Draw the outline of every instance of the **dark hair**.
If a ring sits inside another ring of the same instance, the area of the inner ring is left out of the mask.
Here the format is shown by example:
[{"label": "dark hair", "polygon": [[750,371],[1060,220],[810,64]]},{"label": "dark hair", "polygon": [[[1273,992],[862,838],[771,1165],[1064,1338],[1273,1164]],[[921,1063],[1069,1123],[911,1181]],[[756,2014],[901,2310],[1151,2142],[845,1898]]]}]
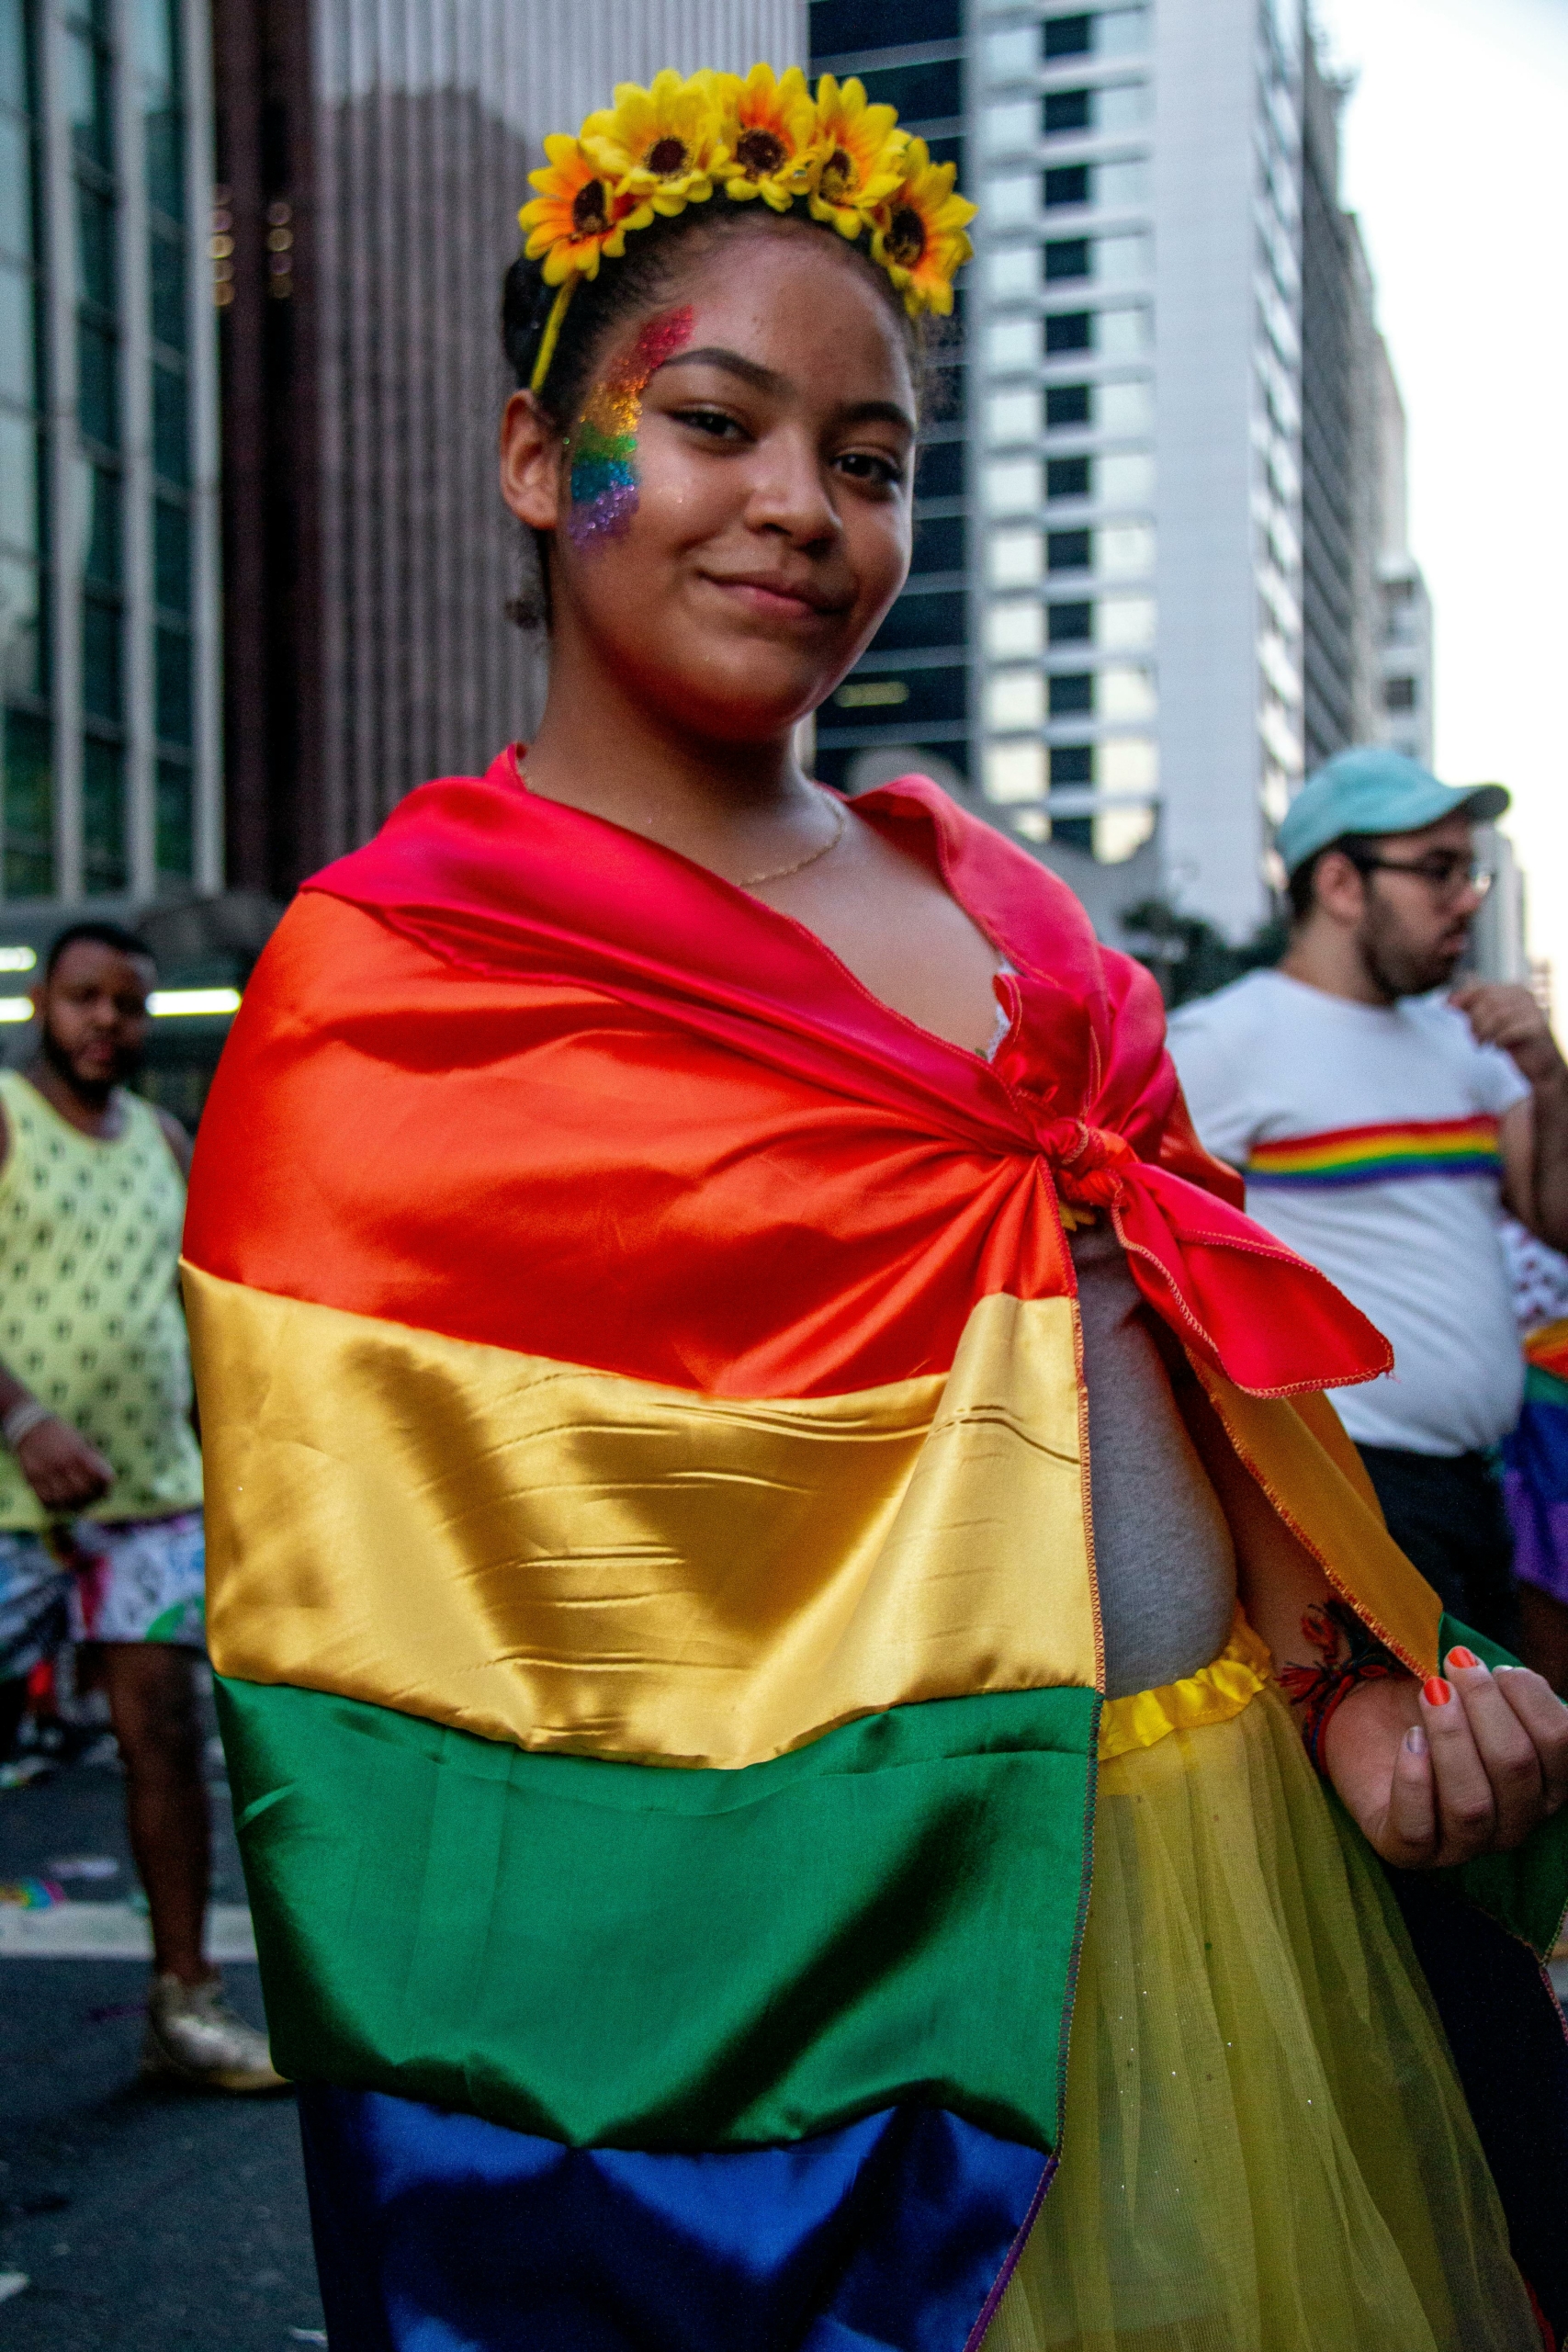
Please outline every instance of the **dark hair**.
[{"label": "dark hair", "polygon": [[[704,204],[693,204],[673,217],[660,217],[628,237],[623,257],[603,263],[595,277],[580,280],[567,308],[546,380],[537,397],[547,416],[563,436],[574,420],[607,336],[626,319],[658,303],[677,274],[681,242],[698,232],[712,240],[742,230],[776,230],[783,221],[796,221],[832,237],[836,248],[856,254],[899,326],[919,408],[923,401],[932,356],[943,343],[947,322],[910,318],[895,286],[862,243],[849,244],[836,230],[813,220],[802,198],[784,216],[716,197]],[[507,272],[502,289],[502,333],[506,357],[520,388],[527,388],[558,291],[544,280],[543,261],[519,256]],[[533,531],[536,576],[508,607],[512,617],[525,628],[550,625],[548,554],[551,533]]]},{"label": "dark hair", "polygon": [[75,944],[92,944],[109,947],[127,956],[152,964],[155,969],[157,959],[144,940],[122,925],[105,920],[85,920],[67,926],[52,940],[47,953],[44,974],[45,983],[51,979],[62,955]]},{"label": "dark hair", "polygon": [[1335,853],[1344,854],[1361,871],[1364,858],[1374,850],[1378,837],[1362,833],[1347,833],[1325,844],[1300,865],[1288,877],[1288,889],[1293,922],[1303,922],[1312,914],[1315,901],[1315,876],[1322,860]]}]

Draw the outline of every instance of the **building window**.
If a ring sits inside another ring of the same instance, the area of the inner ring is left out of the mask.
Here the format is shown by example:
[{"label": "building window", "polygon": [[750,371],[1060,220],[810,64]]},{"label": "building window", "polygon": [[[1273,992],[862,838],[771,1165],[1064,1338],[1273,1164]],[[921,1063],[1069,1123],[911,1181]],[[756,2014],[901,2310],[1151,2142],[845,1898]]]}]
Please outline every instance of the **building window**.
[{"label": "building window", "polygon": [[1080,787],[1092,785],[1095,779],[1095,747],[1089,743],[1053,745],[1049,752],[1050,783],[1053,790],[1063,787]]},{"label": "building window", "polygon": [[1049,19],[1043,27],[1043,53],[1046,60],[1092,54],[1095,46],[1092,17],[1088,14]]},{"label": "building window", "polygon": [[1092,642],[1094,633],[1094,605],[1091,602],[1055,603],[1048,607],[1047,638],[1050,645]]},{"label": "building window", "polygon": [[1086,529],[1053,532],[1048,535],[1047,552],[1047,569],[1051,572],[1090,570],[1093,565],[1093,534]]},{"label": "building window", "polygon": [[1044,277],[1047,285],[1089,278],[1093,273],[1093,248],[1089,238],[1051,240],[1043,247]]},{"label": "building window", "polygon": [[1412,711],[1417,707],[1416,680],[1410,676],[1390,676],[1383,680],[1383,707],[1390,711]]},{"label": "building window", "polygon": [[1116,132],[1136,129],[1148,119],[1148,84],[1131,81],[1081,89],[1058,90],[1046,93],[1042,103],[1041,128],[1044,139],[1085,134]]},{"label": "building window", "polygon": [[916,471],[916,496],[920,499],[956,498],[964,495],[964,446],[961,441],[922,445],[919,450]]},{"label": "building window", "polygon": [[1095,678],[1093,673],[1055,673],[1049,680],[1049,712],[1052,718],[1066,716],[1092,713],[1095,707]]},{"label": "building window", "polygon": [[1087,384],[1052,386],[1047,390],[1045,399],[1045,418],[1047,428],[1053,430],[1089,425],[1093,419],[1093,389]]},{"label": "building window", "polygon": [[965,564],[964,519],[960,517],[926,517],[916,519],[911,571],[921,573],[963,571]]},{"label": "building window", "polygon": [[1043,28],[1043,51],[1046,62],[1089,55],[1117,55],[1132,53],[1147,46],[1147,9],[1141,7],[1123,7],[1046,19]]},{"label": "building window", "polygon": [[961,118],[964,110],[962,59],[954,58],[948,61],[864,70],[859,73],[869,102],[894,106],[902,123]]},{"label": "building window", "polygon": [[1093,347],[1094,315],[1089,311],[1054,313],[1045,319],[1045,349],[1048,356],[1088,351]]},{"label": "building window", "polygon": [[1088,498],[1092,494],[1092,460],[1088,455],[1049,460],[1046,469],[1046,495],[1048,500]]},{"label": "building window", "polygon": [[[812,57],[829,58],[886,47],[894,34],[886,0],[811,0],[809,30]],[[901,43],[912,44],[960,39],[963,31],[963,0],[899,0],[895,38]]]},{"label": "building window", "polygon": [[1093,127],[1093,93],[1088,89],[1053,91],[1045,95],[1043,104],[1043,132],[1046,138],[1087,131]]},{"label": "building window", "polygon": [[1098,534],[1100,568],[1108,578],[1129,578],[1145,575],[1154,571],[1156,545],[1154,527],[1144,524],[1103,526]]},{"label": "building window", "polygon": [[874,639],[872,650],[877,652],[912,649],[964,648],[967,639],[967,598],[962,592],[940,591],[931,593],[901,594],[885,617]]},{"label": "building window", "polygon": [[[1043,202],[1047,209],[1088,205],[1091,199],[1091,168],[1084,164],[1048,169],[1043,175]],[[1080,275],[1084,272],[1066,272],[1067,275]]]}]

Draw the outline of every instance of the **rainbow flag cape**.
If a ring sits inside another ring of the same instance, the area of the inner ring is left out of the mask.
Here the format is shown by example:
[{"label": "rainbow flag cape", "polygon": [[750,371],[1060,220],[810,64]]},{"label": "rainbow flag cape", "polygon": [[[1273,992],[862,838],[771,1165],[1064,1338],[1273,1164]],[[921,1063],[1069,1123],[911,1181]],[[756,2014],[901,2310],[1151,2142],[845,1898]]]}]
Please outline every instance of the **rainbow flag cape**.
[{"label": "rainbow flag cape", "polygon": [[[513,2342],[586,2352],[732,2352],[735,2346],[952,2352],[977,2338],[1054,2164],[1076,1956],[1088,1896],[1100,1668],[1074,1287],[1058,1198],[1111,1215],[1147,1297],[1181,1337],[1225,1424],[1264,1543],[1306,1541],[1381,1634],[1422,1672],[1436,1663],[1438,1604],[1388,1540],[1320,1387],[1384,1370],[1387,1345],[1325,1282],[1247,1220],[1186,1122],[1148,976],[1100,946],[1060,883],[919,779],[862,799],[859,811],[937,869],[1010,962],[1010,1034],[994,1063],[942,1044],[875,1001],[804,928],[671,852],[525,790],[510,753],[486,776],[424,786],[368,847],[317,877],[287,916],[247,991],[204,1119],[192,1186],[186,1278],[206,1439],[212,1648],[276,2063],[303,2085],[323,2274],[378,2267],[376,2310],[333,2287],[329,2324],[355,2345]],[[446,2334],[411,2321],[442,2301]]]}]

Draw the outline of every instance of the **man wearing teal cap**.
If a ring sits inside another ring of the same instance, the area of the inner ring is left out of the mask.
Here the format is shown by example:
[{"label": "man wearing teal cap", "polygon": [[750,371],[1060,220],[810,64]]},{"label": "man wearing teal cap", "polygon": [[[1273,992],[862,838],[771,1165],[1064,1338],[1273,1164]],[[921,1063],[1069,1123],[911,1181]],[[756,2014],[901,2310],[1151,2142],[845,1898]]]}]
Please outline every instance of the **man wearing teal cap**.
[{"label": "man wearing teal cap", "polygon": [[1517,1419],[1524,1375],[1499,1229],[1504,1206],[1554,1249],[1568,1249],[1568,1069],[1535,998],[1524,987],[1475,981],[1450,990],[1490,876],[1474,863],[1473,826],[1501,816],[1510,797],[1499,785],[1451,787],[1393,750],[1366,746],[1338,753],[1306,782],[1278,832],[1294,916],[1290,946],[1278,970],[1256,973],[1172,1017],[1169,1044],[1201,1136],[1246,1175],[1250,1213],[1329,1275],[1392,1340],[1396,1360],[1393,1377],[1333,1398],[1364,1458],[1393,1533],[1457,1615],[1481,1631],[1561,1657],[1560,1603],[1525,1589],[1522,1634],[1508,1568],[1510,1542],[1490,1453]]}]

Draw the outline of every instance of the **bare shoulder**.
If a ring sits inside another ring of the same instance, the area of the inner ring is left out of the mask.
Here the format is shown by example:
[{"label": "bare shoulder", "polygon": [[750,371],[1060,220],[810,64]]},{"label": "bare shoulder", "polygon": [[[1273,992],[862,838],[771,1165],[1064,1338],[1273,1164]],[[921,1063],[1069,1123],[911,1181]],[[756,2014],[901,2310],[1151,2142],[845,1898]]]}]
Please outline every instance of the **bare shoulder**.
[{"label": "bare shoulder", "polygon": [[193,1154],[192,1139],[182,1123],[169,1112],[153,1104],[153,1112],[170,1150],[183,1176],[188,1180]]}]

